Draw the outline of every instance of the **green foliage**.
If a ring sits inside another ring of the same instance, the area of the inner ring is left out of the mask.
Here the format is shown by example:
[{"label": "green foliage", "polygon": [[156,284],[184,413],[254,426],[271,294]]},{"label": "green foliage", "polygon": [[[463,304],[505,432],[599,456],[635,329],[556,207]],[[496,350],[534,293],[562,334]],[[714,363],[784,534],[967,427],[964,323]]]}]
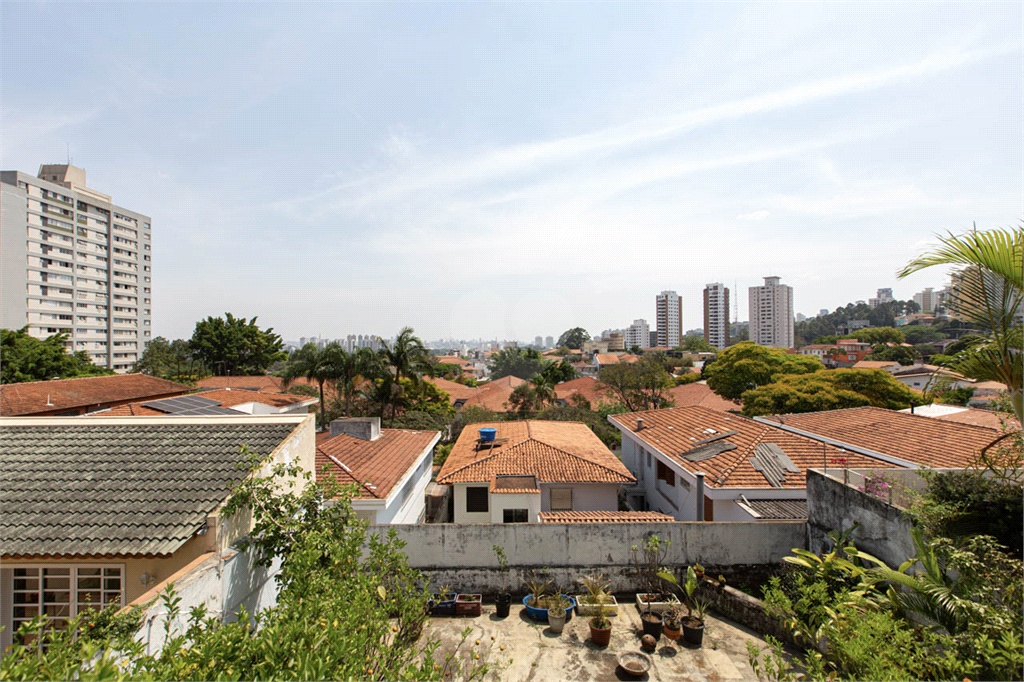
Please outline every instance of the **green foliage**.
[{"label": "green foliage", "polygon": [[672,350],[679,350],[693,352],[715,352],[718,350],[706,341],[703,336],[693,335],[688,336],[684,336],[680,345]]},{"label": "green foliage", "polygon": [[772,383],[783,376],[793,374],[808,374],[822,370],[821,362],[812,357],[789,354],[784,350],[757,345],[752,342],[742,342],[726,349],[719,353],[715,362],[709,365],[705,376],[708,386],[718,395],[731,400],[739,400],[744,392]]},{"label": "green foliage", "polygon": [[289,386],[289,388],[285,391],[290,394],[316,398],[319,396],[319,392],[315,387],[305,384]]},{"label": "green foliage", "polygon": [[933,327],[927,326],[914,325],[903,328],[902,332],[906,342],[915,345],[927,343],[931,343],[943,340],[944,334]]},{"label": "green foliage", "polygon": [[974,394],[975,389],[968,386],[957,388],[951,388],[944,390],[929,391],[928,396],[934,402],[951,405],[966,406]]},{"label": "green foliage", "polygon": [[891,409],[904,409],[921,402],[921,398],[908,387],[884,371],[851,369],[822,370],[818,363],[819,370],[810,374],[781,376],[776,382],[742,394],[743,414],[749,416],[821,411],[871,405]]},{"label": "green foliage", "polygon": [[550,383],[554,385],[575,379],[578,375],[576,370],[568,360],[562,360],[561,362],[548,364],[541,373]]},{"label": "green foliage", "polygon": [[491,374],[492,380],[508,376],[514,376],[521,379],[528,380],[534,376],[543,373],[550,363],[536,349],[528,348],[509,347],[494,353],[491,357]]},{"label": "green foliage", "polygon": [[979,535],[994,536],[999,543],[1009,548],[1019,557],[1024,553],[1024,504],[1022,494],[1024,490],[1020,485],[1013,485],[997,478],[984,477],[975,471],[966,470],[942,473],[932,473],[928,476],[925,494],[912,509],[912,514],[928,535],[934,537],[943,536],[958,539]]},{"label": "green foliage", "polygon": [[556,345],[560,348],[564,347],[569,349],[578,350],[582,348],[583,344],[591,338],[588,332],[584,329],[580,327],[576,327],[563,332],[560,336]]},{"label": "green foliage", "polygon": [[873,347],[872,352],[864,359],[868,360],[889,361],[897,362],[906,366],[912,365],[920,358],[920,354],[913,348],[902,346],[888,346],[884,344],[879,344]]},{"label": "green foliage", "polygon": [[873,308],[865,303],[859,304],[851,303],[832,312],[795,324],[795,334],[798,348],[813,339],[815,343],[831,343],[835,341],[819,341],[818,338],[836,335],[837,329],[846,325],[852,320],[868,320],[872,328],[894,327],[895,317],[917,309],[916,304],[912,301],[892,301],[883,303]]},{"label": "green foliage", "polygon": [[66,333],[53,335],[41,340],[29,335],[26,327],[19,330],[0,329],[0,353],[4,361],[0,365],[0,384],[89,376],[110,375],[115,373],[93,364],[86,352],[69,353],[66,349],[69,337]]},{"label": "green foliage", "polygon": [[695,383],[701,380],[701,374],[698,372],[688,372],[688,373],[676,376],[674,378],[675,385],[680,386]]},{"label": "green foliage", "polygon": [[[621,446],[621,432],[607,421],[608,414],[619,412],[603,412],[590,409],[586,409],[573,405],[552,405],[537,413],[535,418],[540,420],[581,422],[587,425],[601,440],[609,448]],[[623,409],[620,407],[607,409]]]},{"label": "green foliage", "polygon": [[421,339],[415,335],[413,328],[404,326],[392,343],[384,342],[378,356],[380,362],[386,364],[390,371],[378,371],[374,373],[379,379],[380,388],[377,398],[387,394],[386,386],[390,388],[391,402],[391,418],[393,423],[408,385],[401,382],[406,378],[414,387],[419,385],[421,376],[432,372],[432,362],[429,354]]},{"label": "green foliage", "polygon": [[661,408],[667,405],[666,392],[675,385],[673,379],[660,360],[654,356],[644,356],[634,364],[622,363],[608,366],[600,369],[599,381],[609,388],[620,402],[630,411],[638,411]]},{"label": "green foliage", "polygon": [[132,371],[171,380],[193,384],[199,377],[210,373],[192,351],[188,341],[180,339],[169,342],[163,337],[156,337],[147,343],[141,357],[135,364]]},{"label": "green foliage", "polygon": [[454,446],[454,442],[443,444],[437,445],[434,453],[433,464],[437,466],[442,466],[445,462],[450,454],[451,451]]},{"label": "green foliage", "polygon": [[229,312],[223,317],[209,317],[196,323],[189,345],[194,357],[206,367],[220,375],[263,375],[273,363],[287,358],[282,349],[282,340],[271,328],[261,329],[257,326],[257,316],[250,319],[236,318]]},{"label": "green foliage", "polygon": [[492,410],[476,405],[467,405],[459,412],[451,428],[451,437],[452,441],[457,440],[464,428],[469,425],[479,423],[490,423],[502,421],[504,416]]},{"label": "green foliage", "polygon": [[853,338],[863,343],[869,343],[873,345],[892,343],[900,344],[905,342],[905,338],[903,332],[890,326],[884,327],[873,327],[861,329],[849,334],[839,337],[846,339]]},{"label": "green foliage", "polygon": [[[321,486],[308,482],[278,495],[278,483],[299,473],[295,468],[275,466],[272,477],[251,477],[241,484],[227,505],[226,515],[253,509],[254,525],[249,545],[260,549],[264,566],[276,557],[282,558],[277,605],[250,616],[242,611],[235,622],[223,623],[200,606],[191,610],[184,633],[169,632],[162,651],[147,654],[144,645],[133,641],[125,629],[108,628],[106,640],[88,636],[89,625],[80,619],[72,621],[67,629],[44,635],[50,645],[44,651],[16,646],[0,662],[0,679],[289,680],[354,679],[393,680],[433,680],[481,677],[487,670],[483,666],[459,662],[466,655],[454,650],[439,656],[440,641],[422,636],[429,596],[424,576],[410,568],[394,531],[384,536],[367,533],[365,525],[354,517],[347,492],[333,485]],[[180,599],[171,590],[161,595],[168,622],[178,619]],[[250,459],[253,474],[262,463]],[[324,505],[329,498],[336,498],[336,504]]]}]

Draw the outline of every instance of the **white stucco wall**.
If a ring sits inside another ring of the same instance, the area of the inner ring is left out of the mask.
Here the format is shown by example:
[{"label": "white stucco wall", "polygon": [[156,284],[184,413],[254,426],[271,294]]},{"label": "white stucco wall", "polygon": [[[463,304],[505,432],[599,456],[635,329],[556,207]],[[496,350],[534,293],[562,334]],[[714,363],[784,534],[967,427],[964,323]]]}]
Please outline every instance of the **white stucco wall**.
[{"label": "white stucco wall", "polygon": [[388,498],[384,509],[377,514],[376,524],[413,524],[421,522],[425,511],[425,496],[426,488],[430,481],[432,473],[433,452],[435,440],[424,452],[417,461],[415,466],[396,484]]},{"label": "white stucco wall", "polygon": [[572,492],[572,511],[618,511],[618,484],[591,484],[579,483],[567,484],[543,483],[539,486],[541,490],[541,511],[551,511],[551,489],[571,488]]},{"label": "white stucco wall", "polygon": [[470,487],[489,487],[485,484],[475,484],[457,483],[453,485],[454,501],[454,523],[491,523],[491,517],[490,507],[493,506],[489,501],[488,511],[471,513],[466,511],[466,489]]},{"label": "white stucco wall", "polygon": [[493,494],[489,495],[490,513],[490,522],[499,524],[504,523],[504,509],[528,509],[528,522],[533,523],[539,522],[538,514],[541,510],[541,495],[536,493],[504,494]]}]

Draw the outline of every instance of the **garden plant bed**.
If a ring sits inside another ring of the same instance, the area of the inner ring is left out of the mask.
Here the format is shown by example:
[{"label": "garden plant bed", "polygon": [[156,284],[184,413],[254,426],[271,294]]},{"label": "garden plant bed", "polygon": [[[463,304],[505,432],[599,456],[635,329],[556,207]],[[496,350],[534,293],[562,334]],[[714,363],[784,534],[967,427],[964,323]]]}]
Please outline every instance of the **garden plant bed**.
[{"label": "garden plant bed", "polygon": [[[578,595],[576,598],[576,615],[590,617],[597,615],[598,609],[598,604],[588,602],[590,599],[589,595]],[[618,602],[614,596],[610,595],[604,601],[605,616],[613,617],[618,615]]]},{"label": "garden plant bed", "polygon": [[667,611],[681,606],[680,600],[674,595],[668,594],[648,595],[650,594],[637,593],[635,599],[638,612],[642,613],[649,610],[655,613],[663,614]]}]

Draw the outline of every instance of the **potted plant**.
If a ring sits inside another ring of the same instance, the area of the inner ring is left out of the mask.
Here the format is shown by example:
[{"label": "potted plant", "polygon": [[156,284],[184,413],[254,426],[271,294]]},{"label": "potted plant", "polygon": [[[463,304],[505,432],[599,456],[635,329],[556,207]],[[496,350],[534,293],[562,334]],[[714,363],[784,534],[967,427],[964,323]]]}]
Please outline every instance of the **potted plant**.
[{"label": "potted plant", "polygon": [[428,603],[430,616],[454,616],[457,596],[456,592],[450,589],[449,585],[443,585],[437,593],[433,593]]},{"label": "potted plant", "polygon": [[685,642],[700,647],[702,643],[705,625],[704,621],[709,604],[706,600],[695,598],[693,601],[693,607],[688,611],[688,616],[681,621],[683,632],[682,636]]},{"label": "potted plant", "polygon": [[460,616],[480,616],[482,612],[482,594],[458,594],[455,603],[455,615]]},{"label": "potted plant", "polygon": [[665,613],[663,619],[663,634],[668,640],[677,641],[681,633],[681,614],[679,609],[671,609]]},{"label": "potted plant", "polygon": [[608,608],[610,583],[600,574],[594,574],[580,579],[587,593],[588,602],[593,610],[593,616],[589,622],[591,638],[595,645],[601,647],[607,647],[610,641],[612,625]]},{"label": "potted plant", "polygon": [[666,594],[659,576],[672,541],[662,541],[658,535],[652,535],[642,547],[635,545],[631,547],[632,572],[642,589],[636,595],[637,610],[642,614],[648,612],[661,613],[681,605],[678,598],[670,592]]},{"label": "potted plant", "polygon": [[702,580],[704,579],[705,571],[704,567],[699,563],[695,563],[693,566],[694,572],[698,581]]},{"label": "potted plant", "polygon": [[618,615],[616,598],[607,591],[610,585],[601,574],[580,577],[578,581],[584,588],[584,593],[576,596],[576,613],[581,616],[596,616],[602,607],[606,616],[613,617]]},{"label": "potted plant", "polygon": [[495,600],[496,616],[503,618],[508,616],[510,611],[511,595],[507,589],[507,583],[508,565],[507,558],[502,547],[498,545],[493,545],[492,548],[498,560],[501,579],[501,591],[496,595]]},{"label": "potted plant", "polygon": [[575,605],[575,601],[567,595],[561,594],[547,595],[547,589],[554,582],[550,580],[544,581],[536,575],[525,581],[529,592],[522,600],[528,617],[539,622],[548,622],[549,610],[557,609],[564,612],[566,621],[571,619],[571,612]]},{"label": "potted plant", "polygon": [[549,626],[552,631],[557,634],[561,634],[567,617],[567,610],[569,603],[558,594],[547,597],[547,617]]},{"label": "potted plant", "polygon": [[663,629],[663,619],[662,614],[651,610],[647,610],[641,616],[641,623],[644,634],[649,635],[656,641],[660,639]]},{"label": "potted plant", "polygon": [[701,583],[697,578],[694,567],[690,566],[687,570],[687,577],[681,587],[675,575],[667,571],[663,571],[658,574],[659,578],[681,590],[687,609],[687,616],[681,620],[683,640],[698,647],[702,644],[704,625],[704,619],[709,605],[707,601],[699,598],[697,594]]}]

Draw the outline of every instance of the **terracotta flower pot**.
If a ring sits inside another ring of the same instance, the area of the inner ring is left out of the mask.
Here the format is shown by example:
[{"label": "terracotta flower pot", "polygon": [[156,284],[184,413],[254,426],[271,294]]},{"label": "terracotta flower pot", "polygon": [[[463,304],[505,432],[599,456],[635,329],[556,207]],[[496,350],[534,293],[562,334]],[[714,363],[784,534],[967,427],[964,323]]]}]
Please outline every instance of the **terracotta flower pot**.
[{"label": "terracotta flower pot", "polygon": [[680,626],[674,629],[667,624],[663,625],[663,636],[670,640],[674,641],[678,641],[682,631]]},{"label": "terracotta flower pot", "polygon": [[612,627],[610,621],[607,628],[603,628],[603,629],[595,627],[594,620],[590,620],[590,630],[591,638],[595,645],[601,647],[605,647],[609,646]]}]

